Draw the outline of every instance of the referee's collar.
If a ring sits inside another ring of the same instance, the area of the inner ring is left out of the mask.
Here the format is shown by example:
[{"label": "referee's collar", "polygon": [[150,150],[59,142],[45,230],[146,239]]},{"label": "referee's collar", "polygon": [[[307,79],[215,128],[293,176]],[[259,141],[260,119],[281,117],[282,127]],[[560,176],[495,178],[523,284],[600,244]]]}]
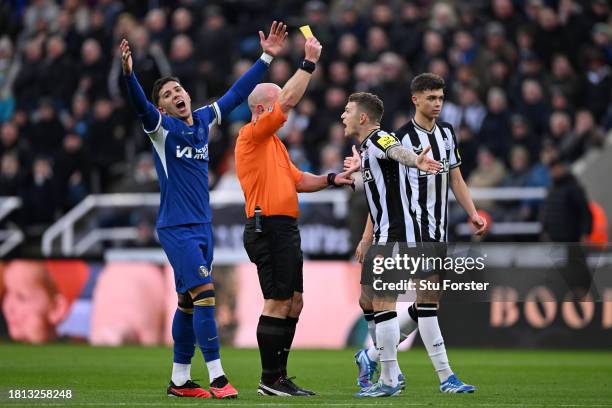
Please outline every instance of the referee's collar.
[{"label": "referee's collar", "polygon": [[380,131],[380,127],[371,131],[365,139],[361,142],[360,147],[361,149],[365,148],[365,145],[367,141],[368,141],[370,137],[379,131]]}]

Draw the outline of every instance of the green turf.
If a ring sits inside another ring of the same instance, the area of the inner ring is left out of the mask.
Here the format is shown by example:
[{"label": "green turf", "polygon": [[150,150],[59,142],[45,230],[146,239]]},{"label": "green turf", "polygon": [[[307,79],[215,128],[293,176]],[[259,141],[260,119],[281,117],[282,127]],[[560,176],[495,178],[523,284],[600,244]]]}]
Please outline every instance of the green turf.
[{"label": "green turf", "polygon": [[[557,406],[573,407],[594,406],[612,406],[612,352],[570,351],[450,350],[449,355],[453,367],[461,378],[480,387],[474,395],[440,395],[431,363],[422,348],[400,353],[400,362],[407,379],[407,389],[397,398],[359,400],[354,398],[356,369],[352,359],[353,351],[330,351],[298,350],[291,353],[290,374],[298,376],[297,383],[317,391],[317,397],[300,398],[258,397],[255,392],[258,376],[259,358],[256,350],[222,349],[223,363],[231,381],[240,391],[240,399],[233,401],[170,399],[165,396],[165,388],[170,372],[171,350],[166,348],[145,348],[137,347],[103,348],[70,345],[34,346],[0,344],[0,406],[36,406],[59,405],[86,406],[199,406],[207,404],[218,406],[304,406],[311,405],[344,407],[359,406],[387,406],[518,407]],[[71,389],[75,396],[70,400],[8,400],[8,389]],[[197,354],[192,375],[205,385],[207,377],[201,356]]]}]

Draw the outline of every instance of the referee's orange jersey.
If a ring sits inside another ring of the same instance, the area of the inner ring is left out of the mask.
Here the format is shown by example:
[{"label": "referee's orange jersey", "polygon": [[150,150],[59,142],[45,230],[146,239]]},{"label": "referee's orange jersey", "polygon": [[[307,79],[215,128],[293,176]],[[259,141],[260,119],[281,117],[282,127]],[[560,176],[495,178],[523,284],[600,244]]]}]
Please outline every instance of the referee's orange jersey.
[{"label": "referee's orange jersey", "polygon": [[283,215],[298,218],[299,213],[296,184],[301,180],[303,174],[291,161],[284,145],[274,132],[282,127],[288,116],[282,111],[279,104],[275,103],[271,111],[265,112],[255,121],[248,124],[241,128],[237,139],[235,151],[236,171],[245,197],[247,217],[252,217],[256,206],[261,207],[263,215]]}]

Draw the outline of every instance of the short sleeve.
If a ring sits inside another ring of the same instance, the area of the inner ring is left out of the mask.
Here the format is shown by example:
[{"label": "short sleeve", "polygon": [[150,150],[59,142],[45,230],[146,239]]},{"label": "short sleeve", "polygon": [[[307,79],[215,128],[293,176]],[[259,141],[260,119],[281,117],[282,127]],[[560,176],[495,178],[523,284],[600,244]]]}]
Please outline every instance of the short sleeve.
[{"label": "short sleeve", "polygon": [[368,142],[370,152],[378,159],[388,159],[388,151],[392,148],[397,146],[401,146],[401,142],[399,140],[395,135],[387,133],[383,131],[380,131],[375,134],[371,136]]},{"label": "short sleeve", "polygon": [[449,165],[451,169],[457,167],[461,165],[461,158],[458,147],[457,139],[453,130],[452,126],[447,127],[450,131],[452,138],[452,142],[450,155],[449,160]]},{"label": "short sleeve", "polygon": [[256,121],[251,123],[252,127],[251,138],[254,143],[260,143],[274,134],[282,127],[287,119],[287,115],[282,110],[277,101],[269,112],[262,113]]},{"label": "short sleeve", "polygon": [[289,160],[291,174],[295,184],[298,184],[301,180],[303,176],[303,172],[301,171]]},{"label": "short sleeve", "polygon": [[149,131],[143,128],[145,132],[151,140],[156,140],[159,136],[172,127],[171,120],[168,116],[160,114],[158,122],[156,126],[153,130]]},{"label": "short sleeve", "polygon": [[193,113],[198,116],[198,117],[202,122],[207,124],[208,127],[212,126],[216,124],[220,124],[219,116],[217,116],[217,111],[213,105],[207,105],[203,107],[196,109]]}]

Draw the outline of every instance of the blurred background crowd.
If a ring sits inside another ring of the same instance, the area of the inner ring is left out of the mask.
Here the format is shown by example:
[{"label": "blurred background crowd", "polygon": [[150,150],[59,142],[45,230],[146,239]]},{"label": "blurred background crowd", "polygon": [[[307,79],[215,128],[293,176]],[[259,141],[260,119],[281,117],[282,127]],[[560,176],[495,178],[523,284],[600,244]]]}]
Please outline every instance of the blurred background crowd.
[{"label": "blurred background crowd", "polygon": [[[339,170],[354,141],[345,140],[339,119],[350,92],[367,91],[380,95],[386,105],[382,128],[393,131],[411,118],[413,112],[409,88],[411,77],[428,70],[442,76],[447,84],[442,120],[452,123],[459,138],[463,174],[471,187],[550,186],[550,161],[576,162],[590,150],[601,146],[612,123],[612,20],[609,0],[472,0],[468,1],[398,0],[269,1],[259,0],[208,1],[198,0],[152,1],[78,0],[11,0],[0,3],[0,196],[21,196],[23,203],[19,224],[28,231],[41,231],[90,193],[159,191],[150,146],[126,101],[117,49],[118,42],[125,36],[131,43],[137,75],[148,95],[156,78],[171,74],[178,76],[191,95],[194,109],[221,96],[261,53],[257,31],[266,31],[274,18],[290,24],[290,35],[283,55],[273,62],[267,80],[283,85],[302,61],[304,40],[297,27],[308,23],[323,45],[323,55],[305,96],[280,133],[296,166],[319,174]],[[239,129],[251,117],[244,103],[210,136],[211,189],[234,189],[238,187],[233,170],[233,145]],[[520,205],[497,212],[503,217],[518,220],[536,219],[532,206]]]}]

